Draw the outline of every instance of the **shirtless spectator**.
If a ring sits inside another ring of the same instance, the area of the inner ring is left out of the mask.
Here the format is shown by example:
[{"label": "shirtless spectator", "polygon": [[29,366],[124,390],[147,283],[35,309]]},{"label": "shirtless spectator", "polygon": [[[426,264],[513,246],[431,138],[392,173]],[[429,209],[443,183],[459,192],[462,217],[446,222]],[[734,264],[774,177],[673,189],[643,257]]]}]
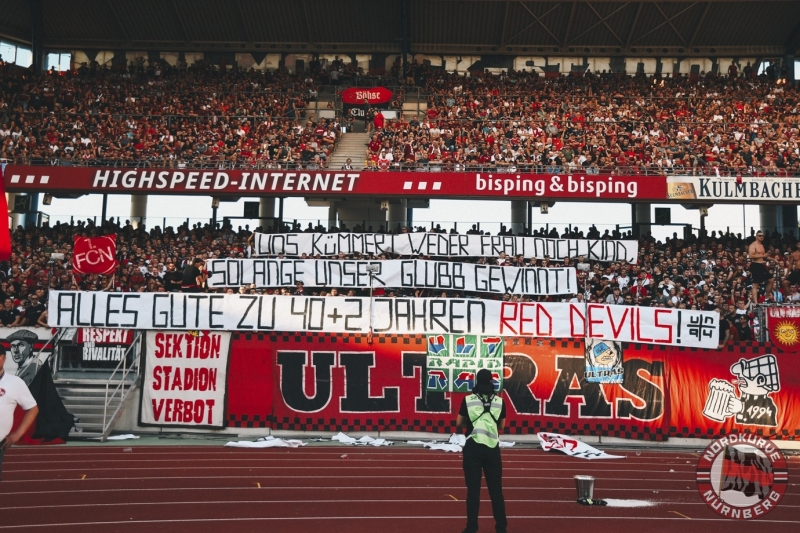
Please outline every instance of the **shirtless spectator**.
[{"label": "shirtless spectator", "polygon": [[750,274],[752,281],[752,285],[751,298],[754,304],[759,303],[759,287],[766,282],[765,293],[765,299],[769,299],[771,295],[772,287],[774,283],[774,276],[769,270],[765,260],[767,256],[763,245],[764,237],[764,233],[759,230],[756,234],[756,240],[748,246],[748,254],[751,262],[750,269]]},{"label": "shirtless spectator", "polygon": [[784,290],[784,294],[787,296],[791,294],[790,287],[793,285],[800,286],[800,241],[796,245],[796,249],[790,254],[789,259],[791,266],[791,270],[782,282],[782,286]]}]

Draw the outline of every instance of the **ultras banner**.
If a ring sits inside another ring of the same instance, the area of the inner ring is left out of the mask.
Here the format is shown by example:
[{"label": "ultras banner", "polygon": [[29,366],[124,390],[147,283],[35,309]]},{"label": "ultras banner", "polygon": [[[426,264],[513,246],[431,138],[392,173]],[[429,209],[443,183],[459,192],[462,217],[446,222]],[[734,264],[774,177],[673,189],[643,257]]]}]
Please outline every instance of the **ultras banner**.
[{"label": "ultras banner", "polygon": [[[463,394],[426,391],[429,371],[426,365],[427,338],[419,335],[376,336],[371,344],[365,335],[331,335],[245,334],[237,333],[233,335],[232,352],[256,343],[269,347],[259,353],[259,358],[270,356],[268,364],[252,359],[250,369],[243,368],[229,375],[229,387],[233,392],[241,379],[247,390],[254,371],[261,380],[273,379],[272,420],[253,419],[259,409],[247,409],[241,399],[228,412],[228,425],[238,427],[272,427],[278,429],[314,431],[420,431],[447,433],[455,431],[455,419]],[[625,356],[625,380],[620,384],[587,383],[583,379],[585,363],[583,342],[557,340],[542,341],[513,337],[505,339],[504,397],[507,402],[507,434],[530,434],[550,430],[573,434],[607,435],[648,440],[662,440],[667,436],[663,430],[666,412],[663,350],[630,349]],[[254,404],[267,408],[264,396],[250,392],[248,396]]]},{"label": "ultras banner", "polygon": [[[443,261],[407,260],[365,261],[348,260],[280,259],[213,259],[207,261],[209,288],[239,287],[253,284],[257,288],[292,286],[301,281],[305,287],[322,287],[346,289],[393,288],[411,289],[420,288],[450,291],[484,292],[498,294],[551,295],[573,294],[579,291],[575,268],[569,267],[554,268],[518,267]],[[373,269],[371,280],[369,268]]]},{"label": "ultras banner", "polygon": [[139,421],[141,425],[223,428],[230,337],[230,333],[200,331],[190,332],[166,332],[148,331],[146,338],[146,354],[142,390]]},{"label": "ultras banner", "polygon": [[[762,432],[773,439],[800,440],[800,368],[792,364],[791,354],[773,355],[768,345],[737,342],[721,353],[716,350],[700,350],[629,343],[622,343],[623,373],[622,383],[589,383],[585,379],[585,347],[581,341],[508,337],[504,338],[504,397],[507,402],[507,434],[533,434],[544,431],[575,435],[598,435],[647,440],[663,440],[669,437],[711,438],[735,431]],[[233,333],[228,388],[230,392],[228,427],[266,427],[303,431],[420,431],[446,433],[455,431],[455,419],[463,394],[426,390],[433,369],[427,367],[427,337],[419,335],[362,335]]]},{"label": "ultras banner", "polygon": [[455,257],[496,257],[503,253],[511,257],[521,255],[526,258],[549,259],[554,261],[582,257],[586,260],[610,262],[624,261],[635,263],[638,257],[638,241],[568,239],[490,235],[468,235],[429,233],[388,234],[356,233],[310,233],[270,234],[254,233],[254,255],[259,256],[284,254],[288,256],[330,256],[340,254],[374,254],[391,253],[406,256]]},{"label": "ultras banner", "polygon": [[519,303],[494,300],[439,298],[371,298],[286,296],[231,294],[69,292],[51,290],[49,298],[49,325],[53,327],[90,327],[159,330],[265,331],[398,334],[462,334],[556,338],[595,338],[617,341],[713,348],[717,346],[719,325],[717,312],[594,304],[586,306],[567,303]]},{"label": "ultras banner", "polygon": [[710,438],[721,434],[750,432],[783,439],[800,439],[800,372],[795,353],[779,353],[772,344],[742,343],[728,344],[722,351],[700,353],[667,349],[666,361],[669,369],[668,388],[671,393],[669,425],[671,437]]}]

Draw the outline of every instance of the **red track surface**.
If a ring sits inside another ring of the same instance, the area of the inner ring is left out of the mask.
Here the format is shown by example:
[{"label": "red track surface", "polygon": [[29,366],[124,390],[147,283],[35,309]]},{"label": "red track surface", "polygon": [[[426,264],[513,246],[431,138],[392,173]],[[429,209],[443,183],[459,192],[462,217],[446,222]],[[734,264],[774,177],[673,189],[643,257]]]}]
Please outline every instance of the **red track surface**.
[{"label": "red track surface", "polygon": [[[465,493],[459,454],[408,448],[309,447],[298,449],[243,450],[219,447],[141,447],[109,446],[105,447],[15,448],[7,452],[0,492],[0,531],[105,533],[110,532],[300,532],[459,532],[465,524]],[[504,487],[510,532],[560,531],[600,533],[638,528],[648,532],[743,531],[797,532],[800,519],[800,489],[797,482],[798,458],[789,458],[789,490],[778,507],[758,521],[731,521],[718,516],[702,502],[695,485],[696,454],[674,451],[617,452],[629,456],[626,460],[586,461],[533,449],[504,449]],[[586,507],[575,503],[574,474],[596,475],[595,498],[650,500],[657,505],[646,508]],[[483,490],[481,532],[495,531],[487,492]]]}]

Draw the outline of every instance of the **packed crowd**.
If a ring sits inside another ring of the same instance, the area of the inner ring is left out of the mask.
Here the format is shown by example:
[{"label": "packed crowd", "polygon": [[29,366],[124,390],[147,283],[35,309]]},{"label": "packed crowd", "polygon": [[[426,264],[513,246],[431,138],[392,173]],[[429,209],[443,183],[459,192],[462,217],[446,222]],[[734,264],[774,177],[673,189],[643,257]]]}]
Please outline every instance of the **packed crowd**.
[{"label": "packed crowd", "polygon": [[[771,76],[756,76],[751,67],[728,66],[727,74],[672,77],[595,73],[550,78],[527,72],[453,74],[416,64],[397,81],[419,86],[428,99],[426,113],[386,120],[375,114],[374,134],[366,152],[365,166],[382,169],[415,168],[458,170],[485,169],[500,172],[670,173],[791,175],[800,173],[798,87]],[[356,82],[359,74],[339,65],[318,65],[309,72],[290,76],[284,69],[268,72],[234,69],[222,71],[202,62],[192,66],[172,67],[161,62],[118,69],[82,69],[61,75],[34,77],[25,71],[5,71],[0,77],[0,158],[24,164],[109,165],[269,167],[324,166],[342,130],[351,120],[306,120],[306,106],[324,83]]]},{"label": "packed crowd", "polygon": [[381,129],[377,124],[366,154],[366,166],[384,169],[430,166],[451,170],[490,169],[496,172],[674,173],[792,175],[800,172],[800,145],[798,141],[800,122],[800,99],[797,87],[766,76],[741,75],[733,65],[728,76],[705,75],[696,80],[689,77],[654,77],[588,73],[584,75],[545,79],[533,73],[517,72],[466,77],[442,72],[430,75],[425,84],[429,93],[427,111],[423,116],[388,121]]},{"label": "packed crowd", "polygon": [[[101,229],[91,223],[65,224],[17,230],[13,233],[13,254],[10,262],[0,267],[0,299],[3,303],[0,319],[3,326],[45,326],[47,321],[47,299],[49,290],[70,290],[144,292],[204,291],[204,261],[211,258],[245,258],[251,254],[249,229],[226,227],[214,230],[209,225],[148,230],[110,221]],[[457,297],[534,301],[601,302],[618,305],[657,306],[704,310],[718,309],[738,339],[751,338],[755,303],[751,294],[752,280],[748,246],[756,237],[714,233],[681,239],[676,235],[662,243],[649,237],[640,238],[639,261],[635,264],[590,262],[588,271],[578,270],[578,280],[585,292],[545,297],[505,294],[461,293],[417,289],[410,295],[394,289],[379,292],[382,296]],[[795,238],[772,234],[763,239],[768,268],[774,276],[775,284],[761,284],[757,303],[800,303],[800,246]],[[72,243],[74,235],[93,236],[108,233],[118,234],[118,266],[115,275],[74,275],[71,266]],[[369,293],[330,287],[322,289],[290,286],[265,289],[241,287],[239,292],[284,295],[365,296]],[[477,262],[510,266],[560,266],[580,263],[583,257],[557,263],[547,259],[538,260],[501,256],[481,258],[437,258],[444,260]],[[609,234],[602,236],[594,226],[585,234],[576,228],[566,228],[560,236],[553,230],[534,231],[533,235],[577,238],[630,238],[629,235]],[[348,259],[393,259],[391,253],[377,256],[347,256]],[[298,226],[283,230],[299,231]],[[330,258],[345,259],[341,254]],[[426,228],[411,228],[422,232]]]},{"label": "packed crowd", "polygon": [[263,167],[270,165],[293,166],[324,165],[342,130],[335,120],[305,120],[307,104],[318,95],[314,76],[293,76],[282,70],[274,72],[249,71],[236,69],[223,73],[202,62],[187,68],[175,68],[161,62],[155,62],[148,67],[132,65],[130,69],[91,69],[87,67],[60,75],[49,74],[37,78],[22,70],[7,70],[0,80],[0,157],[20,164],[181,166],[212,167],[219,165]]}]

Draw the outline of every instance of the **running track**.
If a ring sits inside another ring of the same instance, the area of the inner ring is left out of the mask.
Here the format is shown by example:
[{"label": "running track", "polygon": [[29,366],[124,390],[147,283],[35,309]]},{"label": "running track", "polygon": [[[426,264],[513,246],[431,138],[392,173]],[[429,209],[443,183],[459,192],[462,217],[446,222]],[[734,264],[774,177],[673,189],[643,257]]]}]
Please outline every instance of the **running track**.
[{"label": "running track", "polygon": [[[0,492],[0,533],[57,531],[61,533],[155,532],[185,533],[309,532],[459,532],[464,528],[464,488],[459,455],[405,447],[381,448],[315,446],[296,449],[238,449],[198,446],[120,447],[16,447],[7,452]],[[799,457],[789,457],[789,487],[780,505],[759,521],[738,522],[720,518],[701,501],[694,480],[697,454],[680,451],[616,451],[627,460],[585,461],[530,448],[504,450],[504,486],[510,532],[561,531],[600,533],[640,529],[650,532],[745,531],[796,532],[800,518]],[[595,498],[652,500],[656,505],[648,508],[586,507],[575,503],[574,474],[596,475]],[[495,531],[487,492],[483,490],[481,532]]]}]

